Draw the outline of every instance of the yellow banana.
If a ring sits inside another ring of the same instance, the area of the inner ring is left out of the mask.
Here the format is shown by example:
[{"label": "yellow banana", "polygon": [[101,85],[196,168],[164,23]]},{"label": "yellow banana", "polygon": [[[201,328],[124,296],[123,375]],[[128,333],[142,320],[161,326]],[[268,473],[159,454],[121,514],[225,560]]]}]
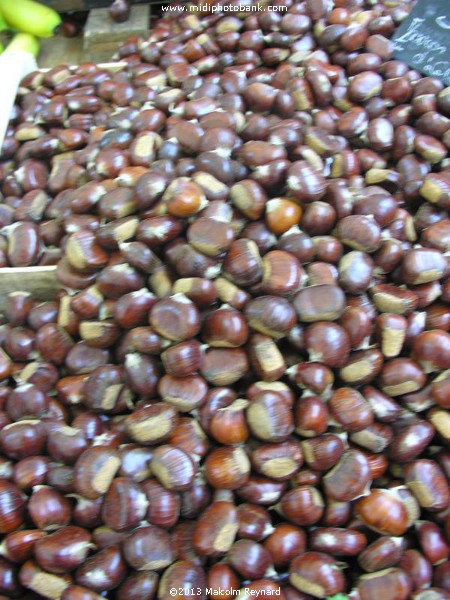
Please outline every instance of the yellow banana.
[{"label": "yellow banana", "polygon": [[31,0],[0,0],[0,10],[8,26],[14,29],[28,33],[38,37],[48,38],[52,36],[61,23],[61,16],[52,8]]},{"label": "yellow banana", "polygon": [[30,34],[20,32],[15,34],[11,41],[6,48],[4,52],[17,51],[27,52],[36,57],[38,56],[40,48],[40,43],[38,39],[34,36]]}]

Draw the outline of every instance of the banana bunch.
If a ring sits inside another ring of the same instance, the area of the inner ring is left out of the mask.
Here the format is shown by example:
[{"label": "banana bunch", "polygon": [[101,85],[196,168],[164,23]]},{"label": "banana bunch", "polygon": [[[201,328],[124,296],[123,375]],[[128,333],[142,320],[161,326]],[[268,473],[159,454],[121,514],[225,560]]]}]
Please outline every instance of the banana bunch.
[{"label": "banana bunch", "polygon": [[12,29],[28,33],[37,37],[47,38],[52,36],[61,23],[61,19],[58,13],[51,8],[33,0],[0,0],[0,29],[3,23],[6,28]]},{"label": "banana bunch", "polygon": [[26,52],[33,55],[34,57],[38,56],[40,45],[38,38],[28,33],[23,32],[19,32],[14,35],[11,41],[6,48],[5,52]]},{"label": "banana bunch", "polygon": [[[37,38],[47,38],[52,36],[61,25],[61,18],[59,14],[51,8],[33,0],[0,0],[0,31],[7,30],[11,30],[17,32],[12,41],[7,48],[7,50],[22,51],[28,52],[37,57],[40,45]],[[0,52],[3,50],[0,42]]]}]

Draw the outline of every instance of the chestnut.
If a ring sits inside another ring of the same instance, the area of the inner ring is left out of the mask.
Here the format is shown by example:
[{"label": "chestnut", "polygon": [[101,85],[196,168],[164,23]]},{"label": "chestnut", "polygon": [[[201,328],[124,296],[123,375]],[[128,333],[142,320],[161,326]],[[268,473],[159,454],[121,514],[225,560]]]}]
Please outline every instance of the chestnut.
[{"label": "chestnut", "polygon": [[324,321],[318,321],[307,326],[304,333],[305,339],[305,345],[308,352],[310,361],[322,363],[329,367],[334,368],[342,367],[346,364],[350,350],[350,339],[345,329],[341,326],[337,324]]},{"label": "chestnut", "polygon": [[45,532],[38,529],[31,529],[29,530],[23,530],[9,533],[4,539],[0,547],[0,551],[3,556],[12,562],[21,564],[33,557],[33,547],[36,541],[46,535]]},{"label": "chestnut", "polygon": [[374,572],[397,565],[401,561],[404,551],[405,544],[403,538],[399,537],[394,537],[382,536],[366,547],[358,556],[358,564],[367,572]]},{"label": "chestnut", "polygon": [[165,570],[158,587],[158,595],[162,597],[167,597],[170,589],[175,589],[177,593],[174,598],[189,598],[190,592],[193,586],[201,592],[197,597],[201,600],[206,600],[206,594],[202,591],[205,589],[206,577],[204,570],[200,567],[186,560],[178,560]]},{"label": "chestnut", "polygon": [[356,510],[357,514],[367,527],[385,535],[402,535],[406,530],[408,526],[408,514],[403,502],[393,494],[390,490],[374,489],[370,494],[357,501]]},{"label": "chestnut", "polygon": [[450,365],[450,334],[444,331],[438,330],[425,331],[415,338],[412,345],[412,356],[421,366],[427,373],[435,371],[446,370]]},{"label": "chestnut", "polygon": [[136,409],[134,413],[126,417],[124,423],[127,433],[133,441],[144,445],[157,443],[166,440],[174,429],[178,421],[177,411],[174,407],[167,403],[156,403]]},{"label": "chestnut", "polygon": [[207,457],[205,463],[205,475],[207,480],[214,488],[223,489],[235,489],[240,488],[247,482],[250,472],[250,462],[244,450],[240,447],[225,446],[212,450]]},{"label": "chestnut", "polygon": [[337,463],[324,477],[323,482],[326,493],[328,497],[334,500],[344,502],[353,500],[363,494],[370,481],[370,470],[368,461],[365,455],[358,450],[350,449],[344,452]]},{"label": "chestnut", "polygon": [[262,441],[273,442],[282,442],[291,434],[294,429],[292,414],[284,400],[280,395],[275,392],[259,392],[251,401],[247,409],[247,423],[253,435]]},{"label": "chestnut", "polygon": [[310,543],[311,549],[314,551],[328,553],[334,556],[353,556],[360,555],[367,543],[367,538],[363,533],[349,529],[337,528],[323,528],[319,527],[312,532]]},{"label": "chestnut", "polygon": [[304,526],[314,524],[320,520],[324,510],[324,501],[319,491],[314,487],[310,485],[302,485],[284,494],[279,505],[279,509],[282,515],[288,520],[297,525]]},{"label": "chestnut", "polygon": [[19,489],[14,483],[4,480],[0,480],[0,523],[1,533],[9,533],[20,527],[24,521],[25,513],[25,500],[24,496]]},{"label": "chestnut", "polygon": [[223,306],[217,310],[213,311],[206,315],[203,321],[201,332],[202,339],[209,345],[215,347],[226,347],[230,348],[242,346],[247,341],[249,332],[246,321],[241,313],[234,308]]},{"label": "chestnut", "polygon": [[34,553],[37,563],[47,572],[59,574],[66,573],[74,569],[84,562],[92,545],[89,532],[79,527],[73,526],[66,526],[36,541],[34,548]]},{"label": "chestnut", "polygon": [[97,498],[106,493],[116,473],[120,466],[120,459],[118,454],[115,450],[101,446],[95,446],[85,450],[80,456],[75,464],[74,479],[74,486],[76,491],[81,495],[91,499]]},{"label": "chestnut", "polygon": [[127,576],[116,590],[116,595],[119,600],[141,600],[154,598],[157,590],[158,580],[158,575],[152,571],[136,571]]},{"label": "chestnut", "polygon": [[289,580],[292,585],[300,591],[314,596],[319,598],[343,592],[345,588],[345,579],[342,572],[331,555],[322,552],[308,551],[292,560],[289,570]]},{"label": "chestnut", "polygon": [[174,559],[174,553],[171,546],[169,533],[155,526],[144,526],[136,529],[123,541],[122,546],[123,555],[127,563],[133,568],[137,570],[154,570],[159,571],[172,564]]},{"label": "chestnut", "polygon": [[223,563],[217,563],[210,568],[207,574],[207,587],[212,588],[213,592],[212,597],[220,598],[226,594],[230,594],[233,590],[237,590],[239,585],[239,579],[231,567]]},{"label": "chestnut", "polygon": [[442,563],[448,559],[450,554],[450,548],[446,538],[444,537],[443,533],[436,523],[429,521],[416,521],[416,530],[421,549],[426,559],[433,565]]},{"label": "chestnut", "polygon": [[235,542],[232,546],[227,556],[230,565],[244,578],[256,579],[264,577],[265,574],[270,574],[273,569],[271,556],[268,550],[261,545],[254,541],[246,539],[242,539]]},{"label": "chestnut", "polygon": [[374,417],[370,406],[359,392],[350,388],[340,388],[335,391],[330,399],[329,404],[331,413],[334,418],[342,427],[345,431],[354,432],[360,431],[371,425],[374,421]]},{"label": "chestnut", "polygon": [[104,524],[116,531],[121,531],[131,529],[139,524],[146,514],[148,503],[145,493],[138,483],[131,481],[127,478],[123,477],[116,477],[112,482],[105,496],[102,511],[102,519]]},{"label": "chestnut", "polygon": [[357,589],[361,597],[369,599],[379,597],[379,593],[383,593],[387,599],[389,598],[401,600],[405,600],[410,597],[411,587],[411,581],[406,572],[399,568],[395,567],[360,576]]},{"label": "chestnut", "polygon": [[149,320],[150,324],[157,333],[173,341],[182,341],[194,336],[199,332],[200,324],[198,309],[184,294],[175,294],[173,297],[160,300],[150,309]]},{"label": "chestnut", "polygon": [[179,494],[162,486],[160,483],[153,479],[149,479],[143,483],[142,488],[145,494],[148,503],[147,508],[146,518],[149,523],[164,528],[169,528],[176,524],[179,517],[182,506],[182,502]]},{"label": "chestnut", "polygon": [[250,434],[245,413],[245,409],[248,405],[247,401],[240,398],[229,405],[218,409],[212,418],[209,429],[210,433],[217,442],[228,445],[245,442]]},{"label": "chestnut", "polygon": [[235,537],[239,529],[238,514],[234,505],[228,502],[219,501],[211,505],[202,515],[198,520],[194,528],[192,542],[195,549],[199,554],[206,556],[215,557],[223,555],[227,553],[233,545]]},{"label": "chestnut", "polygon": [[405,482],[417,499],[420,505],[432,511],[440,510],[445,508],[449,505],[450,499],[450,492],[448,483],[440,467],[435,462],[430,460],[421,459],[412,462],[407,465],[405,469]]},{"label": "chestnut", "polygon": [[30,559],[24,563],[19,572],[19,578],[20,582],[24,587],[41,595],[45,595],[56,598],[61,598],[65,590],[72,582],[71,578],[66,575],[58,575],[50,573],[45,570],[41,569],[35,560]]},{"label": "chestnut", "polygon": [[281,481],[289,479],[298,472],[303,463],[303,453],[300,445],[294,440],[288,440],[279,444],[264,444],[256,448],[251,454],[251,459],[252,465],[258,472],[275,480]]},{"label": "chestnut", "polygon": [[190,487],[196,473],[196,467],[190,456],[182,450],[172,445],[162,445],[155,449],[151,463],[151,471],[164,487],[170,490],[178,491],[182,491]]},{"label": "chestnut", "polygon": [[432,574],[431,566],[428,560],[417,550],[409,549],[403,555],[399,563],[400,568],[407,572],[412,581],[413,588],[419,590],[427,587],[431,580]]},{"label": "chestnut", "polygon": [[68,499],[57,490],[52,487],[45,485],[34,487],[27,506],[29,515],[35,526],[44,531],[48,531],[68,525],[71,519],[72,514],[71,505]]},{"label": "chestnut", "polygon": [[259,332],[277,339],[285,337],[296,323],[295,311],[289,302],[285,299],[274,296],[261,296],[250,301],[245,307],[244,312],[248,325]]}]

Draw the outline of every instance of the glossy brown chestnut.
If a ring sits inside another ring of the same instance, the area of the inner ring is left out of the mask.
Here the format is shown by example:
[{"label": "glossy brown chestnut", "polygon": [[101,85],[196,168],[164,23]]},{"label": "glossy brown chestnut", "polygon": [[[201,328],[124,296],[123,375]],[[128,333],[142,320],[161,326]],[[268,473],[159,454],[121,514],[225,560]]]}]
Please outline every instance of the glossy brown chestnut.
[{"label": "glossy brown chestnut", "polygon": [[319,598],[339,593],[345,589],[345,579],[342,572],[331,555],[321,552],[309,551],[294,559],[291,563],[289,570],[289,581],[296,589]]},{"label": "glossy brown chestnut", "polygon": [[123,556],[128,564],[133,568],[137,570],[154,571],[159,571],[172,564],[175,556],[171,546],[169,533],[159,527],[146,525],[135,529],[130,535],[126,537],[122,545]]},{"label": "glossy brown chestnut", "polygon": [[226,554],[232,546],[239,528],[238,514],[234,505],[228,502],[219,501],[211,505],[202,515],[198,520],[195,526],[193,534],[192,542],[195,549],[198,553],[205,556],[216,557]]},{"label": "glossy brown chestnut", "polygon": [[89,532],[79,527],[73,526],[63,527],[52,533],[38,540],[34,546],[34,553],[37,563],[47,572],[59,574],[66,573],[77,567],[84,562],[92,545]]},{"label": "glossy brown chestnut", "polygon": [[374,489],[371,493],[358,501],[355,508],[357,514],[367,527],[385,535],[402,535],[406,530],[408,526],[408,518],[406,509],[404,505],[390,490]]}]

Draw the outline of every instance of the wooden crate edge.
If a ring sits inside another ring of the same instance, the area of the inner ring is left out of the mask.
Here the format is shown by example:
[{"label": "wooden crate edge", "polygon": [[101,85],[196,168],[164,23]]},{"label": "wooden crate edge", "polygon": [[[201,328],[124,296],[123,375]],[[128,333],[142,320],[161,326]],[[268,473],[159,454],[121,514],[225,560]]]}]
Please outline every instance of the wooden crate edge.
[{"label": "wooden crate edge", "polygon": [[52,300],[57,292],[61,287],[56,276],[56,266],[34,266],[32,267],[8,267],[0,268],[0,310],[4,310],[8,294],[20,291],[28,292],[37,299],[42,300]]},{"label": "wooden crate edge", "polygon": [[[114,62],[110,62],[98,63],[97,66],[102,69],[109,70],[107,71],[115,72],[119,71],[127,66],[127,63],[123,61],[118,61]],[[52,69],[49,67],[38,68],[38,72],[46,73]],[[69,69],[74,70],[76,69],[78,65],[69,65]]]}]

